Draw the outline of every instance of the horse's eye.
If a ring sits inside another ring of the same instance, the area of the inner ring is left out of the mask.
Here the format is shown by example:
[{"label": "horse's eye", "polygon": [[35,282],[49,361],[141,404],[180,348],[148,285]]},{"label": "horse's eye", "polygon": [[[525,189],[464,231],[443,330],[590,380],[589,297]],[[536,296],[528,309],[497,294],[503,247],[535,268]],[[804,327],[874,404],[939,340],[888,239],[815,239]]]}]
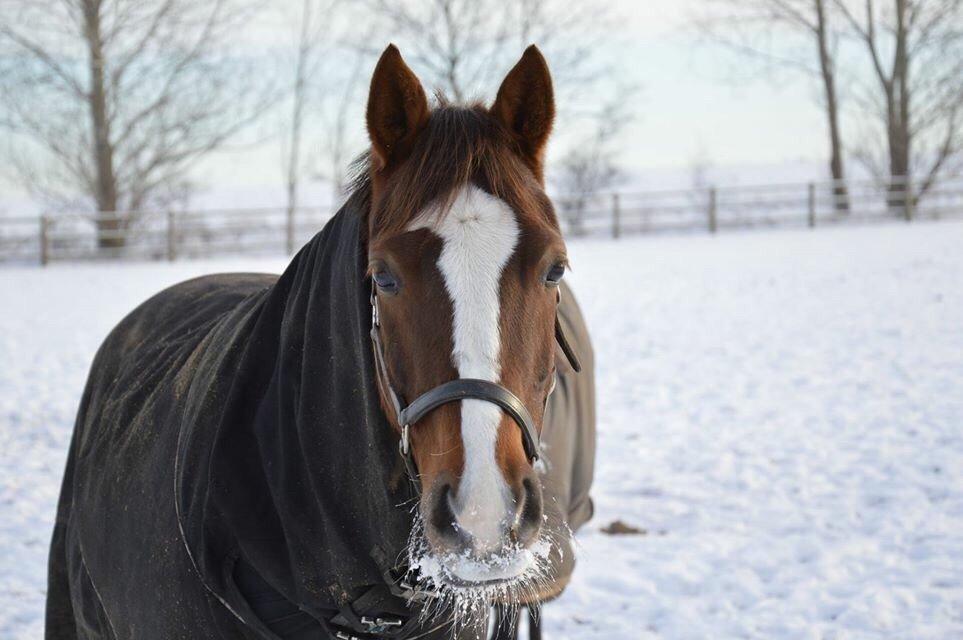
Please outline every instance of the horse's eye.
[{"label": "horse's eye", "polygon": [[564,263],[559,262],[555,264],[550,268],[545,277],[546,284],[550,286],[558,286],[564,275],[566,268]]},{"label": "horse's eye", "polygon": [[398,289],[398,283],[394,276],[387,270],[383,268],[375,272],[374,272],[372,276],[379,290],[389,294],[397,293]]}]

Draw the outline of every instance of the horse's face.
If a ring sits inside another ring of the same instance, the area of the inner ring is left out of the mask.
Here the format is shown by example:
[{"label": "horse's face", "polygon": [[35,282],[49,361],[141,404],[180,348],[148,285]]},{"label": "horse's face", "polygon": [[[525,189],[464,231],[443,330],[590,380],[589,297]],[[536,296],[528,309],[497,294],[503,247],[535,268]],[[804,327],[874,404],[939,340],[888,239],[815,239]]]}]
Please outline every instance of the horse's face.
[{"label": "horse's face", "polygon": [[[559,283],[566,266],[565,248],[552,207],[543,190],[541,159],[554,111],[550,78],[543,57],[531,47],[506,79],[492,108],[428,107],[423,90],[394,47],[387,49],[374,73],[367,115],[372,147],[372,203],[368,227],[369,271],[376,286],[384,356],[390,384],[406,402],[444,383],[461,377],[497,382],[520,398],[539,427],[555,375],[554,323]],[[496,405],[482,400],[464,400],[439,406],[410,427],[410,440],[422,490],[420,508],[428,550],[444,567],[443,577],[459,583],[490,583],[515,579],[529,570],[535,558],[529,548],[538,540],[543,518],[540,480],[527,456],[520,427]],[[399,429],[391,404],[381,388],[384,410]]]}]

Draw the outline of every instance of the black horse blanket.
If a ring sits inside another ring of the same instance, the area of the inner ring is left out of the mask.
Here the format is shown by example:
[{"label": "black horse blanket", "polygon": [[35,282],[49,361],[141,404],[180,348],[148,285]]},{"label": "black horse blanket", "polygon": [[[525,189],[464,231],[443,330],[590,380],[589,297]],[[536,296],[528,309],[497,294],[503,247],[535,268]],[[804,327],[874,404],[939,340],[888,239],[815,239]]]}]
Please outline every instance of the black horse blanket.
[{"label": "black horse blanket", "polygon": [[[46,631],[48,640],[83,638],[330,638],[329,620],[375,586],[391,582],[410,533],[413,494],[403,475],[394,436],[378,403],[369,335],[371,318],[358,202],[352,200],[301,250],[281,276],[235,274],[204,277],[169,288],[138,307],[111,332],[95,358],[81,402],[67,464],[50,554]],[[590,514],[584,462],[580,480],[564,469],[556,470],[563,514],[571,504],[576,526]],[[263,618],[273,603],[284,603],[276,620]],[[572,446],[587,438],[559,429]]]}]

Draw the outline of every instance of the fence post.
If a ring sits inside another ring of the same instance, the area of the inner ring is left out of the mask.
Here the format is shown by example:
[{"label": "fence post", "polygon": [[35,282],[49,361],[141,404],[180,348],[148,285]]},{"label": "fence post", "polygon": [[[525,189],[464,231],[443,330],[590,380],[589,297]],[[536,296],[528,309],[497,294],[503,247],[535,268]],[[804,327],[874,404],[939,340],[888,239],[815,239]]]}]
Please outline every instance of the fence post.
[{"label": "fence post", "polygon": [[289,207],[287,210],[286,225],[286,250],[288,255],[294,254],[294,244],[295,242],[294,237],[295,211],[294,207]]},{"label": "fence post", "polygon": [[613,229],[612,227],[613,238],[618,239],[621,231],[620,226],[620,199],[618,193],[613,193],[612,196],[613,218]]},{"label": "fence post", "polygon": [[49,217],[44,213],[40,218],[39,247],[40,256],[39,256],[41,266],[46,266],[49,261]]},{"label": "fence post", "polygon": [[709,190],[708,219],[708,229],[710,233],[716,233],[717,229],[717,192],[715,187],[711,187]]},{"label": "fence post", "polygon": [[814,228],[816,225],[816,199],[815,184],[811,182],[807,184],[808,194],[807,202],[808,208],[808,212],[807,219],[809,228]]},{"label": "fence post", "polygon": [[173,262],[176,258],[176,239],[175,216],[174,211],[167,211],[167,260]]},{"label": "fence post", "polygon": [[907,222],[911,222],[914,214],[913,207],[913,192],[911,176],[907,175],[904,181],[903,194],[905,218]]}]

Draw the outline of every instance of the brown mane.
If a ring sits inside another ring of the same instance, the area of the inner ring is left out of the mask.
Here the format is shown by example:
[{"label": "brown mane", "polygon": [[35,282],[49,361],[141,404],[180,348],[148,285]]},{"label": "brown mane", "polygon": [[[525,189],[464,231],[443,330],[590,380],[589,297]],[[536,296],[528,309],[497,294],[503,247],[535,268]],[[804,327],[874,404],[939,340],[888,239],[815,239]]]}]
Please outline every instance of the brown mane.
[{"label": "brown mane", "polygon": [[557,230],[558,225],[554,210],[539,181],[521,156],[515,139],[483,105],[455,106],[439,97],[439,105],[432,110],[425,126],[415,142],[407,159],[386,179],[373,170],[370,154],[365,154],[356,161],[352,190],[354,195],[362,198],[369,213],[368,230],[371,235],[390,236],[400,233],[420,214],[432,206],[439,216],[445,215],[451,201],[463,186],[474,184],[506,202],[520,215],[540,226]]}]

